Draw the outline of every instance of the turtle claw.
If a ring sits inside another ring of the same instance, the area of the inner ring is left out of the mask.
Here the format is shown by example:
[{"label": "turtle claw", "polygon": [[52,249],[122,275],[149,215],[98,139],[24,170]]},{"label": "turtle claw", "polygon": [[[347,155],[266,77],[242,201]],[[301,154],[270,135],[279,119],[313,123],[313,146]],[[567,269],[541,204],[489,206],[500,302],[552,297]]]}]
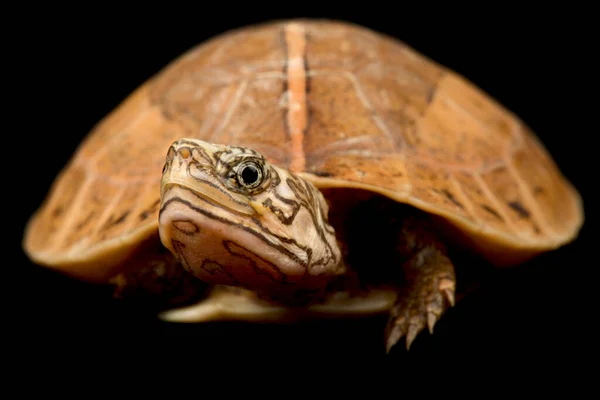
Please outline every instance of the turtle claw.
[{"label": "turtle claw", "polygon": [[455,282],[453,279],[443,278],[439,284],[439,290],[443,292],[450,306],[454,306],[455,302],[455,286],[456,288]]},{"label": "turtle claw", "polygon": [[410,347],[413,342],[416,338],[419,333],[424,329],[424,324],[420,321],[416,324],[410,324],[408,330],[408,332],[406,336],[406,351],[410,350]]},{"label": "turtle claw", "polygon": [[405,334],[404,329],[404,325],[401,323],[395,323],[389,327],[386,333],[386,353],[390,354],[389,353],[393,347]]},{"label": "turtle claw", "polygon": [[390,317],[386,331],[386,351],[389,353],[394,345],[403,337],[406,336],[406,349],[410,351],[410,347],[420,332],[427,328],[430,334],[433,334],[434,327],[446,309],[452,306],[454,295],[449,296],[444,292],[438,291],[436,295],[430,297],[432,298],[423,298],[416,303],[404,302],[397,303],[394,309],[401,313],[399,315],[394,311]]},{"label": "turtle claw", "polygon": [[433,332],[433,327],[437,321],[438,318],[432,313],[412,313],[411,309],[407,309],[403,316],[397,317],[391,316],[389,322],[386,332],[386,352],[389,353],[396,343],[405,336],[406,350],[410,350],[410,347],[420,332],[424,330],[427,325],[430,332]]},{"label": "turtle claw", "polygon": [[420,262],[419,269],[411,268],[412,275],[392,310],[386,329],[386,350],[388,354],[394,345],[404,336],[406,341],[406,349],[408,350],[420,332],[427,328],[431,335],[437,322],[448,308],[453,306],[455,301],[455,277],[452,265],[448,259],[440,254],[434,256]]},{"label": "turtle claw", "polygon": [[427,315],[427,323],[430,334],[433,334],[433,330],[436,323],[438,319],[438,315],[437,317],[434,313],[429,312]]},{"label": "turtle claw", "polygon": [[445,289],[444,292],[446,296],[447,301],[449,302],[450,306],[454,306],[455,304],[455,299],[454,288],[452,291],[449,289]]}]

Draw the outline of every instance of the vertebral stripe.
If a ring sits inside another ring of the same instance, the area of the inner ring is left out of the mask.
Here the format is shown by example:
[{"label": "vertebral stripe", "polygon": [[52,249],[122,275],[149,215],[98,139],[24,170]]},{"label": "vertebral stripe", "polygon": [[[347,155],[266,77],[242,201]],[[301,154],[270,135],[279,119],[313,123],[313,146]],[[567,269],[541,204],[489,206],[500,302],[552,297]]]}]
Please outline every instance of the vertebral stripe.
[{"label": "vertebral stripe", "polygon": [[307,93],[307,79],[305,59],[306,43],[306,35],[305,28],[299,24],[292,23],[286,26],[284,30],[284,40],[287,52],[286,59],[286,70],[288,103],[286,120],[291,142],[291,153],[292,157],[290,162],[289,169],[293,171],[304,171],[306,162],[303,144],[308,118],[307,101],[306,97]]}]

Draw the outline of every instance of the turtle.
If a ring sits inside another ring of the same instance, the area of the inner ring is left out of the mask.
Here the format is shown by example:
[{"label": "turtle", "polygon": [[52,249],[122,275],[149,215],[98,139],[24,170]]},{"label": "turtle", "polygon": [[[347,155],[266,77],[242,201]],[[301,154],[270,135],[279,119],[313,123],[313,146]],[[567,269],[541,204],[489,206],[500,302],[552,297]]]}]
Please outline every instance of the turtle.
[{"label": "turtle", "polygon": [[348,21],[325,19],[289,19],[263,22],[226,31],[188,50],[138,87],[93,127],[54,181],[40,207],[28,220],[22,244],[31,261],[76,279],[112,287],[115,297],[154,306],[160,319],[178,323],[199,323],[221,320],[287,322],[301,319],[387,315],[383,344],[388,353],[402,339],[408,350],[419,333],[429,331],[457,301],[457,270],[463,253],[473,255],[494,268],[517,266],[544,252],[552,251],[576,239],[584,221],[582,198],[536,135],[523,120],[462,75],[434,61],[395,37]]}]

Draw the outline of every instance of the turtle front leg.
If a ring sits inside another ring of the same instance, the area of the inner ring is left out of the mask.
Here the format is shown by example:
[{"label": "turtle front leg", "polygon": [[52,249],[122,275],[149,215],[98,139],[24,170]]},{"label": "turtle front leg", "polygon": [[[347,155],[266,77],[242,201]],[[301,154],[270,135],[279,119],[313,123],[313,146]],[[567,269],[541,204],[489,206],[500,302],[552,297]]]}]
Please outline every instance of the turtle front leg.
[{"label": "turtle front leg", "polygon": [[421,220],[409,218],[402,228],[398,247],[399,253],[405,256],[407,261],[402,264],[405,279],[401,287],[397,302],[391,311],[385,333],[386,349],[388,354],[392,348],[402,337],[406,337],[406,349],[410,349],[411,344],[420,332],[428,327],[429,333],[433,332],[434,325],[448,308],[454,305],[455,297],[456,280],[454,267],[447,255],[445,246],[427,228],[427,224]]}]

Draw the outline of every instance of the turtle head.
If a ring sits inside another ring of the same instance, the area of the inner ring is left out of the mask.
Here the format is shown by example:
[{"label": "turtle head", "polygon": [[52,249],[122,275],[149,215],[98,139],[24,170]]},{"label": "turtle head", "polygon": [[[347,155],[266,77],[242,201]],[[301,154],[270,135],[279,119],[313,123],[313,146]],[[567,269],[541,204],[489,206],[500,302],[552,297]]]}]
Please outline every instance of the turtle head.
[{"label": "turtle head", "polygon": [[182,139],[173,143],[167,153],[161,184],[161,206],[159,218],[159,230],[161,241],[180,261],[187,270],[207,283],[240,286],[272,294],[299,291],[318,291],[333,277],[345,272],[333,228],[328,221],[328,205],[320,191],[308,181],[286,170],[271,164],[260,153],[245,147],[217,145],[194,139]]}]

